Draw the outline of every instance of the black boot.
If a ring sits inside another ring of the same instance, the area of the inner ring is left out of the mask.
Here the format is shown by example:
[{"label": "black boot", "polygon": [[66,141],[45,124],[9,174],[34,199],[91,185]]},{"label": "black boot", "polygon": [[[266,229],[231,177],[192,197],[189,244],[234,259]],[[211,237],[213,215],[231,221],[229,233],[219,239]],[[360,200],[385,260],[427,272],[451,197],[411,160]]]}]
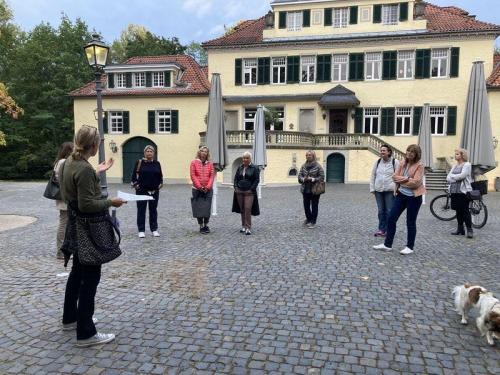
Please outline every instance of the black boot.
[{"label": "black boot", "polygon": [[453,232],[450,233],[453,235],[465,235],[465,232],[463,226],[458,225],[457,230]]},{"label": "black boot", "polygon": [[473,232],[472,228],[467,228],[467,238],[468,238],[472,239],[473,237]]}]

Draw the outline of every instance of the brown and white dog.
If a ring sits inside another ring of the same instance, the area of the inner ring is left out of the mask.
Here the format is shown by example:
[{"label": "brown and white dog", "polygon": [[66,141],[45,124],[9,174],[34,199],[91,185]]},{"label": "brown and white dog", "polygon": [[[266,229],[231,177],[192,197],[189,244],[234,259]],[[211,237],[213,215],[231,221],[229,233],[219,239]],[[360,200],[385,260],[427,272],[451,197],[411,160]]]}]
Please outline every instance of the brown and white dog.
[{"label": "brown and white dog", "polygon": [[480,309],[480,316],[476,320],[476,324],[482,336],[486,336],[487,341],[489,345],[494,345],[494,338],[500,340],[500,301],[496,298],[490,293],[485,293],[487,294],[482,294],[479,300],[478,305]]},{"label": "brown and white dog", "polygon": [[481,286],[475,285],[473,286],[468,283],[464,283],[466,284],[454,287],[452,294],[454,295],[455,306],[456,310],[462,317],[461,324],[468,324],[467,319],[469,311],[476,306],[479,300],[481,295],[487,292],[487,290]]}]

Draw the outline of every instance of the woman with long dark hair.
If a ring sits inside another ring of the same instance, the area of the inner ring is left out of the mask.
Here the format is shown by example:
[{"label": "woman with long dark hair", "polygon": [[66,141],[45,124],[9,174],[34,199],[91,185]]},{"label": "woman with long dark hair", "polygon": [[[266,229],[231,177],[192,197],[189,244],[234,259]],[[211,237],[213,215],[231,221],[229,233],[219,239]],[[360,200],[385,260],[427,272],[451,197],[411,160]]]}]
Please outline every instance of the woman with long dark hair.
[{"label": "woman with long dark hair", "polygon": [[[56,239],[56,255],[57,259],[64,260],[64,255],[61,250],[61,247],[63,243],[68,219],[67,206],[65,202],[61,200],[56,200],[56,207],[59,211],[59,221]],[[70,156],[73,151],[73,142],[64,142],[61,146],[59,150],[58,155],[55,161],[53,169],[55,176],[56,181],[60,182],[60,170],[66,159]]]}]

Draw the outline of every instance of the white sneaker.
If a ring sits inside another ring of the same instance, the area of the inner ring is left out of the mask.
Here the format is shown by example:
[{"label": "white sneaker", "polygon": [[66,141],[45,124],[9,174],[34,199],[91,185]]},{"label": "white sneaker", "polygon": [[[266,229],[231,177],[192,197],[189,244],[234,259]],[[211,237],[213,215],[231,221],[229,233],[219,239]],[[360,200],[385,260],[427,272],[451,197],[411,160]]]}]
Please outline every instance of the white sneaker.
[{"label": "white sneaker", "polygon": [[95,334],[95,335],[88,339],[82,340],[77,340],[76,345],[78,347],[86,347],[107,343],[112,341],[115,339],[115,335],[113,334],[98,333]]},{"label": "white sneaker", "polygon": [[381,244],[372,246],[374,247],[373,248],[373,249],[378,250],[387,251],[391,251],[392,249],[393,248],[386,247],[384,243]]},{"label": "white sneaker", "polygon": [[407,247],[404,248],[404,249],[400,251],[400,254],[404,255],[408,255],[413,253],[414,251],[411,249]]},{"label": "white sneaker", "polygon": [[158,231],[153,231],[152,233],[154,237],[160,237],[160,235]]},{"label": "white sneaker", "polygon": [[139,238],[145,238],[146,236],[145,237],[145,232],[139,232],[138,235]]},{"label": "white sneaker", "polygon": [[245,233],[246,232],[246,228],[244,227],[242,227],[239,232],[241,233]]}]

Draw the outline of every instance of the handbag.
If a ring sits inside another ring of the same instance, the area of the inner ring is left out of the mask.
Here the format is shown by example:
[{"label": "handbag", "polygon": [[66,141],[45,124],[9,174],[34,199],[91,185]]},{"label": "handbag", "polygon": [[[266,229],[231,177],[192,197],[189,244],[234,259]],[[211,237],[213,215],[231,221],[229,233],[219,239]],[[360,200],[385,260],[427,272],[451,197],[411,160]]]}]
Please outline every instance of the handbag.
[{"label": "handbag", "polygon": [[482,196],[480,190],[473,190],[466,193],[467,197],[470,201],[479,200],[480,200]]},{"label": "handbag", "polygon": [[55,176],[55,172],[52,172],[52,173],[43,194],[44,197],[53,200],[62,200],[59,183],[56,179]]},{"label": "handbag", "polygon": [[320,181],[315,183],[314,183],[311,188],[312,194],[315,195],[320,195],[325,193],[326,185],[324,181]]}]

